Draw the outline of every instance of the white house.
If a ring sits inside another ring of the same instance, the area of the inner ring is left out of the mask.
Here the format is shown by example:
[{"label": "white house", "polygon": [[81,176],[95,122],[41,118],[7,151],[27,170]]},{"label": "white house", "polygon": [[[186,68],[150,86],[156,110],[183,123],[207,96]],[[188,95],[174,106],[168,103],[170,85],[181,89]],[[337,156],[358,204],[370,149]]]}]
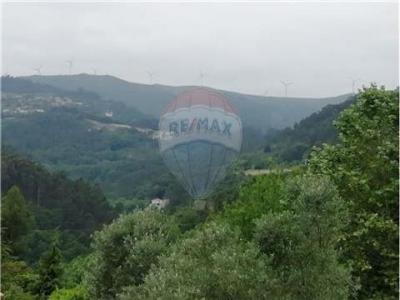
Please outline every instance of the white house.
[{"label": "white house", "polygon": [[150,205],[148,206],[153,207],[160,209],[162,209],[164,208],[168,205],[170,201],[169,199],[165,199],[155,198],[156,199],[152,199]]}]

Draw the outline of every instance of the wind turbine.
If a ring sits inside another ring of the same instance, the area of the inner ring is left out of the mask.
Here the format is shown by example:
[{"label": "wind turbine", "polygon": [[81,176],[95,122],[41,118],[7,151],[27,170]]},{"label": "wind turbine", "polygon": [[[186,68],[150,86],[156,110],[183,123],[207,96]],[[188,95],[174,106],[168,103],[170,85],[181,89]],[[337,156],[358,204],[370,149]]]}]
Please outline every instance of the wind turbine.
[{"label": "wind turbine", "polygon": [[281,82],[285,89],[285,97],[287,97],[288,86],[292,85],[293,83],[294,82],[282,81],[281,79]]},{"label": "wind turbine", "polygon": [[151,71],[149,71],[147,72],[149,79],[149,83],[152,84],[153,84],[153,80],[155,76],[155,73]]},{"label": "wind turbine", "polygon": [[362,80],[359,78],[355,78],[357,79],[351,78],[352,82],[352,92],[353,96],[355,93],[355,89],[357,81]]},{"label": "wind turbine", "polygon": [[41,74],[42,65],[38,66],[40,67],[34,68],[32,69],[37,72],[37,75],[41,75],[42,73]]},{"label": "wind turbine", "polygon": [[201,86],[204,86],[204,78],[206,77],[206,73],[205,73],[202,71],[200,71],[200,75],[199,75]]},{"label": "wind turbine", "polygon": [[97,70],[94,68],[92,68],[92,71],[94,75],[97,75]]},{"label": "wind turbine", "polygon": [[72,68],[73,64],[73,61],[72,60],[68,60],[64,62],[68,65],[68,69],[70,75],[71,73]]},{"label": "wind turbine", "polygon": [[264,96],[267,97],[269,93],[269,90],[268,89],[264,91]]}]

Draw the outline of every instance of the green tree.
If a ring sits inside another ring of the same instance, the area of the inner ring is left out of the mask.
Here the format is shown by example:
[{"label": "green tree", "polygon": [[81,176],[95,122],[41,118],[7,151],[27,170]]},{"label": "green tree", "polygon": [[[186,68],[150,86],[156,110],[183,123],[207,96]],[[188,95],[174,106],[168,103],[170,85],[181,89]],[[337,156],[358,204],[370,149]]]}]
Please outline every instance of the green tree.
[{"label": "green tree", "polygon": [[178,237],[179,231],[178,227],[173,219],[164,213],[156,210],[148,210],[144,211],[137,211],[133,213],[122,216],[106,227],[101,231],[95,233],[93,245],[93,253],[87,269],[88,271],[85,277],[85,281],[89,289],[90,294],[93,299],[111,299],[126,286],[141,284],[151,265],[158,263],[158,257],[167,251],[169,245]]},{"label": "green tree", "polygon": [[399,97],[398,90],[389,91],[374,85],[368,88],[364,88],[359,95],[356,103],[342,113],[336,123],[339,134],[339,144],[332,146],[326,145],[312,154],[310,161],[310,168],[312,172],[319,174],[327,174],[337,186],[340,194],[348,202],[350,213],[350,222],[342,239],[345,259],[353,261],[353,275],[360,279],[361,289],[358,298],[367,299],[398,297],[398,190],[398,136],[399,126],[398,105]]},{"label": "green tree", "polygon": [[36,300],[37,298],[35,296],[28,292],[25,292],[20,286],[16,285],[11,285],[8,289],[4,291],[4,296],[5,294],[6,299],[13,300]]},{"label": "green tree", "polygon": [[197,210],[194,208],[190,206],[185,206],[187,207],[178,208],[174,214],[180,229],[183,233],[194,228],[198,225],[204,222],[207,216],[207,213],[203,210]]},{"label": "green tree", "polygon": [[251,179],[251,181],[241,187],[238,194],[236,201],[225,206],[225,210],[220,215],[216,217],[219,221],[225,222],[233,226],[238,226],[246,239],[250,240],[253,235],[255,227],[254,219],[255,220],[259,218],[268,211],[276,211],[281,209],[280,199],[282,190],[284,183],[285,174],[279,172],[262,176],[256,176]]},{"label": "green tree", "polygon": [[49,296],[48,300],[89,300],[90,298],[87,290],[83,287],[78,285],[72,288],[67,289],[63,288],[64,289],[58,289],[52,292],[53,293]]},{"label": "green tree", "polygon": [[63,265],[63,272],[60,279],[61,285],[64,288],[73,288],[79,285],[83,282],[84,274],[88,267],[89,260],[89,256],[79,256],[64,264]]},{"label": "green tree", "polygon": [[25,300],[35,299],[33,294],[35,285],[37,281],[38,277],[34,272],[25,262],[18,260],[13,259],[9,257],[2,256],[1,265],[2,282],[1,283],[2,288],[1,290],[5,295],[5,299],[16,300]]},{"label": "green tree", "polygon": [[255,244],[243,241],[238,230],[233,230],[226,224],[220,224],[213,222],[194,232],[192,236],[185,239],[173,247],[171,254],[162,256],[159,267],[153,267],[150,273],[146,276],[144,284],[127,288],[120,296],[120,300],[137,299],[245,299],[277,299],[272,296],[277,291],[274,280],[268,272],[268,260],[260,252]]},{"label": "green tree", "polygon": [[336,246],[347,216],[346,208],[343,201],[339,198],[336,190],[327,178],[319,178],[315,176],[301,176],[286,181],[281,200],[282,210],[277,212],[269,212],[256,221],[255,239],[261,248],[261,251],[272,259],[271,265],[279,280],[283,297],[290,299],[347,299],[350,285],[351,287],[349,268],[339,263],[339,255]]},{"label": "green tree", "polygon": [[54,290],[60,287],[60,279],[62,272],[62,256],[61,252],[58,247],[56,242],[54,242],[50,250],[43,255],[40,260],[38,269],[39,277],[38,287],[37,287],[39,294],[43,296],[47,296],[51,294]]},{"label": "green tree", "polygon": [[1,292],[7,296],[7,299],[17,300],[18,299],[34,299],[33,295],[29,292],[29,288],[32,287],[32,282],[36,281],[35,280],[35,275],[32,270],[25,262],[14,259],[11,255],[12,250],[8,242],[3,241],[1,243]]},{"label": "green tree", "polygon": [[1,213],[1,217],[3,232],[2,238],[6,241],[11,243],[15,243],[21,236],[25,234],[33,227],[34,221],[33,215],[30,211],[28,206],[21,192],[17,186],[12,186],[9,190],[5,196],[2,201]]}]

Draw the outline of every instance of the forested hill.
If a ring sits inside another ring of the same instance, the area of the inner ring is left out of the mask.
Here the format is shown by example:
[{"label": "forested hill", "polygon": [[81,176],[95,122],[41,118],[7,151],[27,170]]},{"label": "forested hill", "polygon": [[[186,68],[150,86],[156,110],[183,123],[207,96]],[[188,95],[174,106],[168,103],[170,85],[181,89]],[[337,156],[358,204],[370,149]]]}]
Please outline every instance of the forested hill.
[{"label": "forested hill", "polygon": [[107,196],[114,198],[118,197],[144,199],[166,194],[171,196],[178,194],[183,198],[183,191],[172,176],[170,176],[159,155],[153,128],[157,126],[157,122],[123,103],[103,99],[95,93],[84,90],[67,91],[17,78],[3,77],[2,110],[2,143],[12,147],[22,154],[27,155],[42,163],[51,170],[61,170],[73,178],[84,178],[101,186]]},{"label": "forested hill", "polygon": [[[178,94],[191,87],[175,87],[155,84],[151,85],[132,83],[112,76],[104,75],[77,74],[77,75],[57,75],[46,76],[38,75],[26,77],[32,81],[49,85],[67,90],[76,90],[80,88],[95,92],[105,99],[111,99],[120,101],[131,107],[133,107],[144,113],[152,116],[158,118],[166,105],[170,101]],[[270,128],[283,128],[290,126],[313,113],[319,110],[326,105],[339,103],[345,101],[349,95],[334,97],[317,99],[311,98],[297,98],[267,97],[248,95],[226,91],[220,91],[229,98],[231,102],[238,110],[244,125],[253,127],[264,131]]]},{"label": "forested hill", "polygon": [[[16,188],[20,191],[25,202],[28,206],[26,217],[30,216],[32,222],[25,229],[21,227],[11,237],[16,246],[16,252],[29,261],[37,261],[38,257],[47,249],[55,237],[59,238],[62,247],[69,250],[64,254],[68,258],[86,251],[91,233],[110,221],[116,216],[99,187],[91,185],[82,180],[71,180],[61,173],[50,173],[39,164],[16,154],[8,149],[3,148],[1,158],[1,189],[2,195],[6,195],[11,190]],[[19,210],[24,208],[17,205],[22,205],[13,198],[9,204],[5,199],[2,205],[7,214],[3,216],[2,227],[13,227],[13,214],[17,214]],[[18,192],[14,192],[13,197],[18,197]]]},{"label": "forested hill", "polygon": [[[2,291],[7,299],[64,299],[116,299],[120,300],[143,299],[394,299],[398,296],[399,211],[398,151],[399,139],[398,90],[392,91],[372,86],[361,91],[354,104],[344,110],[336,120],[338,139],[334,146],[327,144],[312,153],[306,166],[270,170],[261,176],[234,178],[208,200],[220,205],[195,207],[181,195],[173,198],[181,200],[183,205],[174,209],[139,209],[119,216],[106,225],[115,214],[98,188],[81,180],[71,181],[61,174],[50,173],[35,163],[3,150],[2,167],[2,257],[1,261]],[[51,111],[35,112],[31,107],[22,111],[10,109],[7,122],[28,122],[17,131],[7,129],[10,138],[13,134],[24,138],[36,131],[35,139],[23,140],[27,149],[35,149],[34,141],[45,131],[48,147],[63,142],[56,136],[61,126],[67,154],[77,146],[77,161],[99,157],[78,157],[86,151],[87,144],[74,143],[88,138],[92,149],[103,149],[114,137],[118,141],[120,135],[131,141],[142,137],[144,146],[151,139],[133,128],[113,131],[107,128],[92,137],[84,135],[87,116],[77,108],[71,111],[71,123],[61,117],[68,115],[64,106],[59,113]],[[147,181],[140,182],[131,178],[134,170],[155,170],[144,155],[126,174],[126,185],[137,183],[146,188],[164,176],[156,173],[141,173]],[[124,167],[110,163],[117,157],[126,162],[132,154],[124,148],[124,143],[117,143],[118,154],[109,149],[100,155],[111,178]],[[318,124],[323,124],[339,111],[331,107],[313,117]],[[305,121],[290,132],[298,132],[300,139],[307,140],[298,130],[309,122]],[[31,104],[39,93],[27,93],[27,98]],[[88,235],[97,228],[91,239],[91,249],[87,249]],[[159,188],[166,189],[171,181],[159,182]],[[144,148],[150,155],[152,147]],[[75,130],[73,123],[81,129]]]},{"label": "forested hill", "polygon": [[36,112],[45,112],[51,109],[63,107],[78,109],[82,112],[101,118],[103,120],[112,119],[117,122],[133,124],[155,128],[156,122],[149,116],[143,114],[133,107],[129,107],[121,102],[105,99],[96,93],[83,88],[79,88],[75,90],[67,90],[46,84],[35,83],[30,80],[8,76],[1,76],[1,86],[3,107],[2,110],[3,117],[25,114],[26,115]]},{"label": "forested hill", "polygon": [[289,162],[298,161],[307,157],[313,146],[319,146],[325,143],[333,143],[337,141],[338,135],[337,129],[335,128],[334,123],[342,111],[343,111],[355,102],[355,97],[351,97],[343,103],[332,105],[328,105],[320,111],[313,114],[297,123],[293,127],[289,127],[282,130],[272,131],[266,136],[266,143],[264,148],[264,152],[269,153],[273,153],[279,160]]},{"label": "forested hill", "polygon": [[[130,105],[105,98],[94,92],[81,88],[69,90],[20,78],[2,77],[2,129],[3,144],[12,146],[19,152],[41,162],[51,170],[61,170],[73,178],[83,178],[100,185],[107,196],[112,199],[123,198],[118,201],[123,202],[127,199],[148,199],[163,195],[175,199],[185,199],[187,196],[175,179],[166,169],[158,152],[156,136],[157,121],[145,115]],[[252,161],[254,149],[263,148],[264,139],[261,131],[250,127],[244,127],[243,152],[250,153]],[[298,137],[295,144],[291,143],[287,147],[278,139],[276,143],[277,157],[291,160],[293,155],[298,157],[307,141],[302,140],[306,135]],[[311,132],[323,133],[325,129],[317,124]],[[86,76],[92,80],[104,78],[101,76]],[[312,128],[314,121],[306,123]],[[320,119],[326,115],[321,113]]]}]

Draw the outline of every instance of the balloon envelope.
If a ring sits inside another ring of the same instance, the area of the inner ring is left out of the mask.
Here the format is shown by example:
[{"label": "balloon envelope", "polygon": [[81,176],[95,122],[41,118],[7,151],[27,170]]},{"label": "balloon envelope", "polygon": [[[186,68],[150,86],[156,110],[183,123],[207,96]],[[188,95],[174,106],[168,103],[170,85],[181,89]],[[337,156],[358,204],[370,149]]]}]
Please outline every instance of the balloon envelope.
[{"label": "balloon envelope", "polygon": [[169,104],[161,116],[159,125],[160,133],[159,145],[161,154],[167,166],[193,198],[203,198],[212,191],[217,183],[225,176],[226,170],[240,151],[242,140],[242,128],[240,118],[225,97],[212,90],[204,88],[195,88],[180,95]]}]

